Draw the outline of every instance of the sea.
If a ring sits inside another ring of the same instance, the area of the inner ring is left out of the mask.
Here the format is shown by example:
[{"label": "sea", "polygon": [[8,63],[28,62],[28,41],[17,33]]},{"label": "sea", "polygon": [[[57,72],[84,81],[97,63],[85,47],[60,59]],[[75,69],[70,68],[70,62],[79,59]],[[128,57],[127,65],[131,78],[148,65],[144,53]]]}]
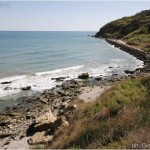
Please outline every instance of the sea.
[{"label": "sea", "polygon": [[[51,78],[62,77],[67,77],[66,80],[70,79],[77,78],[80,73],[88,72],[90,76],[110,76],[115,73],[122,75],[126,69],[132,70],[143,66],[143,62],[139,60],[125,52],[107,43],[102,39],[97,39],[87,35],[95,35],[96,32],[88,32],[56,31],[1,31],[0,34],[0,109],[11,105],[15,103],[17,97],[22,96],[28,95],[29,96],[37,92],[41,92],[46,89],[50,89],[60,83],[56,82]],[[31,86],[33,88],[28,92],[24,92],[20,89],[27,86]],[[1,84],[1,82],[7,82],[12,82],[9,84]]]}]

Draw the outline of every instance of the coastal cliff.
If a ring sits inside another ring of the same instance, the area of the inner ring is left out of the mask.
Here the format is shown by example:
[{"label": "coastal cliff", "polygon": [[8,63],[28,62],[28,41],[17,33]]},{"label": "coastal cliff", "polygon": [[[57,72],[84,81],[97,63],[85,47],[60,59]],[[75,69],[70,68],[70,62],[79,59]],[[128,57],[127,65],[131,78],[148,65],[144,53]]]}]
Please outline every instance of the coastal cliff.
[{"label": "coastal cliff", "polygon": [[150,52],[150,10],[146,10],[129,17],[124,17],[120,19],[113,21],[105,25],[101,28],[100,28],[99,32],[96,33],[95,37],[107,38],[112,39],[120,39],[128,44],[133,46],[146,52]]}]

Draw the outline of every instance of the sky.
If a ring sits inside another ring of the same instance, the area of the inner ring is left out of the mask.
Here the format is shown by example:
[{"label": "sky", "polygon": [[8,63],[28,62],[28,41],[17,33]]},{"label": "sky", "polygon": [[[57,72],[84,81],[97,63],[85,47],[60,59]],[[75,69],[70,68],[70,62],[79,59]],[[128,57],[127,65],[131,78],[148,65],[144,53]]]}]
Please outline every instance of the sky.
[{"label": "sky", "polygon": [[127,16],[133,15],[142,10],[150,9],[150,1],[44,1],[46,2],[40,1],[30,1],[22,2],[17,1],[5,2],[5,6],[1,0],[0,3],[0,31],[98,31],[102,26],[111,21]]}]

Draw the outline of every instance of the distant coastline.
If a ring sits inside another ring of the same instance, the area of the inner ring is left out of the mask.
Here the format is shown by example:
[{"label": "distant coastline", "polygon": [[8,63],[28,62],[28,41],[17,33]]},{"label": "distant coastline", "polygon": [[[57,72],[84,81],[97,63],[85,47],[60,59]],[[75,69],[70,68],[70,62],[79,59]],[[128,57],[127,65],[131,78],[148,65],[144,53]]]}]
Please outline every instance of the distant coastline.
[{"label": "distant coastline", "polygon": [[146,62],[147,57],[146,59],[146,53],[143,51],[135,47],[131,46],[127,44],[121,40],[113,39],[105,39],[107,43],[108,42],[110,44],[114,45],[114,46],[119,48],[124,51],[130,54],[131,55],[132,55],[138,59],[144,61],[145,64]]},{"label": "distant coastline", "polygon": [[127,44],[120,39],[112,39],[100,37],[96,37],[96,36],[94,37],[103,39],[108,43],[112,45],[113,45],[121,50],[125,51],[126,52],[140,60],[144,62],[144,67],[141,69],[139,69],[145,72],[148,72],[150,69],[150,54],[144,51],[133,46]]}]

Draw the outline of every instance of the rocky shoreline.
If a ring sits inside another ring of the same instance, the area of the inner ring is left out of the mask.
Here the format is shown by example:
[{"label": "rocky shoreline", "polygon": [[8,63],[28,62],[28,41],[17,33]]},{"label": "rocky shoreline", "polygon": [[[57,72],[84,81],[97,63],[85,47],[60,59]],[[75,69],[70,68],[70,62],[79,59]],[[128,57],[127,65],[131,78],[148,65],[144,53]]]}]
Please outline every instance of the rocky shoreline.
[{"label": "rocky shoreline", "polygon": [[[112,74],[112,76],[107,77],[103,77],[100,75],[97,77],[89,77],[89,73],[84,73],[78,76],[78,79],[73,79],[64,81],[64,77],[57,78],[55,82],[63,81],[62,84],[55,87],[49,90],[46,90],[39,95],[40,96],[22,98],[15,107],[7,108],[0,114],[0,148],[32,148],[32,146],[49,143],[53,140],[53,134],[60,128],[64,126],[68,126],[70,124],[69,119],[73,114],[80,104],[85,102],[78,97],[84,91],[80,90],[86,87],[91,88],[95,86],[105,89],[109,86],[110,87],[117,82],[122,80],[135,78],[138,77],[149,76],[150,68],[150,58],[147,54],[143,52],[133,48],[122,43],[114,40],[106,39],[107,42],[111,44],[116,46],[143,61],[144,61],[145,67],[137,69],[133,71],[125,70],[126,75],[121,76],[117,74]],[[19,142],[22,142],[22,145],[19,147]],[[27,89],[30,90],[30,88]]]},{"label": "rocky shoreline", "polygon": [[45,90],[41,95],[33,98],[25,98],[20,100],[17,106],[11,108],[7,108],[4,112],[0,114],[0,148],[9,148],[13,142],[19,141],[26,138],[25,142],[29,149],[30,146],[41,144],[45,144],[53,140],[53,135],[60,127],[69,125],[69,119],[70,117],[78,107],[79,104],[84,102],[78,98],[79,95],[83,92],[80,88],[87,87],[92,87],[97,86],[103,88],[110,86],[117,82],[125,79],[129,79],[145,75],[148,75],[137,71],[132,74],[130,72],[127,76],[122,76],[115,74],[109,77],[89,77],[87,73],[85,73],[79,76],[80,79],[74,79],[65,81],[60,85],[56,86],[56,87],[49,90]]},{"label": "rocky shoreline", "polygon": [[132,55],[138,59],[142,61],[143,61],[145,66],[140,70],[143,72],[149,72],[150,70],[150,53],[147,53],[139,49],[132,46],[128,45],[124,42],[120,40],[112,39],[110,39],[106,38],[106,40],[105,38],[106,42],[110,44],[115,46],[116,47],[117,47],[122,50],[130,54],[131,55]]},{"label": "rocky shoreline", "polygon": [[145,61],[147,58],[146,54],[143,50],[142,52],[141,50],[134,47],[130,46],[126,44],[122,41],[120,40],[110,39],[106,39],[106,43],[107,42],[110,44],[114,45],[114,46],[119,48],[124,51],[130,54],[131,55],[135,56],[137,59],[144,61],[145,64],[146,62]]}]

